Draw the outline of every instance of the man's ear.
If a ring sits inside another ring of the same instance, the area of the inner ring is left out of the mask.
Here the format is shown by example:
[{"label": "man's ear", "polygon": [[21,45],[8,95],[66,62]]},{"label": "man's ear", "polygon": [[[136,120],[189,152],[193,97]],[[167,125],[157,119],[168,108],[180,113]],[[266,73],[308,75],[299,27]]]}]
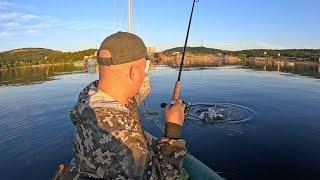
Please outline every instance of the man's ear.
[{"label": "man's ear", "polygon": [[134,80],[138,72],[138,68],[137,65],[132,65],[130,69],[130,79],[133,80]]}]

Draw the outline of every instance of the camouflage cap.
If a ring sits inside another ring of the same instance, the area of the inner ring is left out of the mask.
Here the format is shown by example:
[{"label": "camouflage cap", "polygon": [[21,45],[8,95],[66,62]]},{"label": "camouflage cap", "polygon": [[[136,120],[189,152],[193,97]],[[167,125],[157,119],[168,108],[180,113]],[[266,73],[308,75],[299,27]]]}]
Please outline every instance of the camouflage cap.
[{"label": "camouflage cap", "polygon": [[145,45],[141,38],[131,33],[123,32],[118,32],[116,33],[111,35],[105,38],[103,42],[102,42],[97,54],[97,60],[99,64],[100,65],[107,66],[111,65],[122,64],[131,62],[136,61],[143,58],[149,59],[147,55],[147,50]]}]

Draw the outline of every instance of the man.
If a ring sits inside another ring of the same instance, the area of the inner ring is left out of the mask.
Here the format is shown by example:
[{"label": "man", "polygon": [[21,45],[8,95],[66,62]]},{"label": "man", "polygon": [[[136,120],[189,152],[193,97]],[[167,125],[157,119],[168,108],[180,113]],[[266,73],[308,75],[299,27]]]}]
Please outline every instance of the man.
[{"label": "man", "polygon": [[61,166],[54,179],[67,179],[66,177],[78,179],[176,179],[182,176],[182,162],[185,155],[185,141],[180,139],[184,118],[184,109],[180,100],[176,100],[174,104],[165,108],[166,131],[163,137],[159,138],[154,148],[148,144],[147,137],[144,133],[137,110],[137,104],[134,98],[138,91],[145,77],[146,55],[146,48],[142,40],[134,34],[122,32],[118,32],[106,38],[102,43],[99,49],[97,57],[99,65],[99,80],[93,82],[81,91],[78,102],[71,111],[70,117],[75,127],[74,150],[74,156],[69,167]]}]

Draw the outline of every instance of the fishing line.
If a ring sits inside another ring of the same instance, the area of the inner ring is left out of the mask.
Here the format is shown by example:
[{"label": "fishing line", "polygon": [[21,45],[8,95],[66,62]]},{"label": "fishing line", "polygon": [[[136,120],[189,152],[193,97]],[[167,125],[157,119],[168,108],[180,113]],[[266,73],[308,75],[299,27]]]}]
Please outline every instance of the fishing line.
[{"label": "fishing line", "polygon": [[[188,26],[187,33],[184,46],[183,50],[182,59],[180,64],[179,73],[177,80],[177,82],[180,82],[182,70],[184,62],[185,54],[187,46],[188,39],[189,35],[190,28],[193,14],[195,2],[199,2],[199,0],[194,0],[193,3],[191,12]],[[176,99],[178,99],[177,97]]]},{"label": "fishing line", "polygon": [[[196,2],[199,2],[199,0],[193,0],[192,8],[191,11],[188,26],[185,41],[184,45],[183,50],[182,58],[180,64],[178,77],[176,82],[174,88],[171,100],[171,104],[175,104],[173,103],[180,98],[180,94],[181,84],[180,79],[181,81],[181,75],[184,63],[184,60],[187,46],[189,35],[191,23],[194,9],[194,6]],[[164,103],[161,103],[161,107],[165,108],[164,107],[168,104]]]},{"label": "fishing line", "polygon": [[[200,120],[206,123],[227,122],[241,122],[251,118],[251,114],[249,109],[242,106],[234,104],[226,104],[228,103],[221,104],[215,103],[217,104],[194,104],[183,102],[183,104],[185,107],[185,112],[186,116],[192,117],[198,120]],[[181,79],[182,71],[184,64],[185,54],[186,52],[189,35],[192,19],[194,8],[195,3],[200,1],[198,0],[193,0],[192,8],[191,10],[189,22],[184,45],[183,50],[182,58],[180,64],[178,77],[174,87],[173,94],[171,100],[171,104],[174,104],[176,100],[180,99]],[[165,107],[168,105],[165,103],[161,103],[161,107]]]}]

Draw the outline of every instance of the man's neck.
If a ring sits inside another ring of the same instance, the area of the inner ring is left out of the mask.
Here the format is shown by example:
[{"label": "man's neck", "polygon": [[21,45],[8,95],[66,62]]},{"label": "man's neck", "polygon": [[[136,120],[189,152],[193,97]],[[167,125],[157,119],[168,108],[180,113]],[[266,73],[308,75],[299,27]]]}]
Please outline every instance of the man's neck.
[{"label": "man's neck", "polygon": [[107,83],[99,81],[98,84],[98,89],[107,94],[111,97],[118,102],[123,105],[128,105],[128,100],[129,98],[125,96],[123,92],[122,93],[121,88],[113,87],[115,86],[109,86],[105,84]]}]

